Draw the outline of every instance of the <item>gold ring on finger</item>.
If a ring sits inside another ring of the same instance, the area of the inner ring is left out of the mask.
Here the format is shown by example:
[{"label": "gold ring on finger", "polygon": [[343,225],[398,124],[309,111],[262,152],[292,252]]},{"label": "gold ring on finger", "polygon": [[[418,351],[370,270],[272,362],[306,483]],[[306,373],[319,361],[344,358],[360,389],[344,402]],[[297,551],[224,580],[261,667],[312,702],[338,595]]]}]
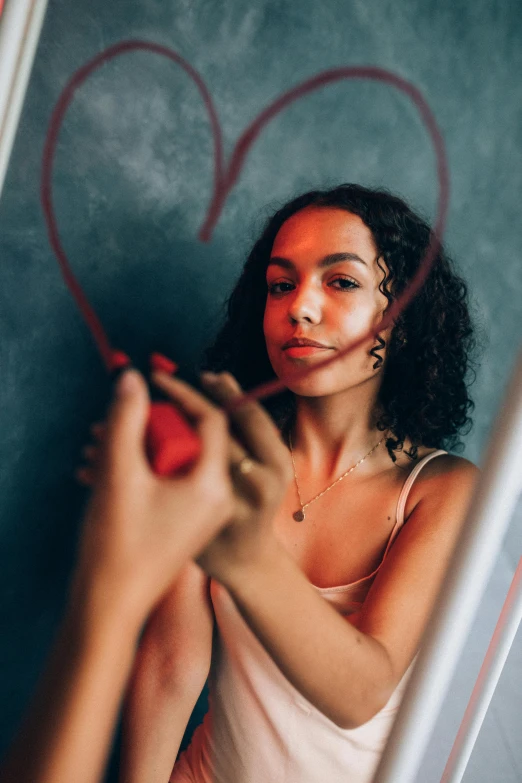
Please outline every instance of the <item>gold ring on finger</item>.
[{"label": "gold ring on finger", "polygon": [[232,464],[235,471],[242,475],[248,475],[252,471],[255,466],[255,464],[253,460],[247,456],[244,456],[239,462]]}]

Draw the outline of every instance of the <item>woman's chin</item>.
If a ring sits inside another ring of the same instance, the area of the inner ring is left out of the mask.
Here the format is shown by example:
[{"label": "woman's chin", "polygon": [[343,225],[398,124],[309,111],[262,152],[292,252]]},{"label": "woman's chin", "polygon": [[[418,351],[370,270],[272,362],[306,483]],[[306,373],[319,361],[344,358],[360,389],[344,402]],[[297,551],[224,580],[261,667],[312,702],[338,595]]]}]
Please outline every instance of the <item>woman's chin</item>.
[{"label": "woman's chin", "polygon": [[287,363],[277,366],[272,365],[276,375],[283,384],[294,394],[305,397],[325,397],[344,392],[353,386],[357,371],[350,368],[343,368],[340,373],[338,367],[328,367],[316,370],[307,376],[299,378],[299,370],[312,369],[303,362],[298,365],[289,367]]},{"label": "woman's chin", "polygon": [[331,395],[340,392],[339,385],[323,379],[313,378],[307,378],[299,380],[289,377],[281,379],[287,388],[293,393],[298,396],[307,397],[322,397]]}]

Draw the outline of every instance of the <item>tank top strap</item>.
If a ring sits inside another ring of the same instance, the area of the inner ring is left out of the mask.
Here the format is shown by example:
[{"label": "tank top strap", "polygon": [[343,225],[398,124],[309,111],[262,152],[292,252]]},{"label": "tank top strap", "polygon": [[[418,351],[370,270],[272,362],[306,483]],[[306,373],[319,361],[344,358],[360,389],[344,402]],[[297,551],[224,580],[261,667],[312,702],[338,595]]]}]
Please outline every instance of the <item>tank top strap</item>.
[{"label": "tank top strap", "polygon": [[314,587],[323,593],[334,593],[348,590],[354,588],[362,583],[375,577],[385,559],[392,544],[404,523],[404,512],[407,499],[410,490],[417,476],[424,466],[432,459],[440,455],[449,453],[439,449],[431,452],[421,459],[411,472],[405,481],[398,498],[396,517],[396,522],[392,530],[387,543],[385,551],[379,564],[370,574],[358,580],[347,585],[325,588]]},{"label": "tank top strap", "polygon": [[431,452],[421,459],[413,469],[405,481],[399,496],[397,504],[396,517],[396,522],[391,534],[386,548],[385,555],[404,524],[404,512],[408,496],[412,486],[423,467],[432,459],[440,455],[448,454],[445,450],[438,449]]}]

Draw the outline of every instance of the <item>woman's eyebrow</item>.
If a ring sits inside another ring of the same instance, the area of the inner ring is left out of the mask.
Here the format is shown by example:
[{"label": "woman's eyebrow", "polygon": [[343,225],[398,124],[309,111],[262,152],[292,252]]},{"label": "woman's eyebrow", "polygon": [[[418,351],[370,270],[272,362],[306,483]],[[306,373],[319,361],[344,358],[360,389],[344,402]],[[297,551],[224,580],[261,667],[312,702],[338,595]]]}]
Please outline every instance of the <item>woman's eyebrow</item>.
[{"label": "woman's eyebrow", "polygon": [[[318,264],[319,268],[323,268],[328,267],[343,261],[356,261],[368,267],[368,263],[355,253],[347,252],[340,252],[326,255]],[[295,269],[295,266],[291,260],[283,257],[274,256],[269,259],[268,266],[272,265],[276,265],[286,269]]]}]

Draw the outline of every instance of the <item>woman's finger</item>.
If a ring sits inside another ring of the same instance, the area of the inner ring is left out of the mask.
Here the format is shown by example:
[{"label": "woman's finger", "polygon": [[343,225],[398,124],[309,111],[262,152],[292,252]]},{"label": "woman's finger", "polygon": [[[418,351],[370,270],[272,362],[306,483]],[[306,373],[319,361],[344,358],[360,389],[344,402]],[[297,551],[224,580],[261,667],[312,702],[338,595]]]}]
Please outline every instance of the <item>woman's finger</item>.
[{"label": "woman's finger", "polygon": [[[247,464],[248,470],[249,471],[244,474],[246,478],[250,472],[255,469],[256,465],[255,461],[245,450],[243,446],[236,441],[233,437],[229,437],[229,458],[230,472],[233,479],[243,475],[242,471],[240,468],[241,464]],[[250,463],[244,463],[247,459]]]},{"label": "woman's finger", "polygon": [[[238,439],[249,453],[257,460],[263,464],[284,471],[285,477],[289,469],[289,458],[288,451],[282,440],[279,432],[269,416],[257,402],[250,401],[227,412],[234,427],[234,431]],[[228,373],[223,373],[212,378],[206,375],[202,380],[205,386],[221,405],[225,406],[242,395],[242,391],[236,380]]]},{"label": "woman's finger", "polygon": [[144,447],[144,436],[150,409],[150,398],[144,377],[136,369],[126,369],[114,384],[112,399],[108,411],[106,436],[100,455],[100,468],[117,483],[122,482],[137,469],[150,470]]},{"label": "woman's finger", "polygon": [[167,394],[173,402],[177,404],[186,415],[194,420],[196,424],[199,419],[212,411],[217,409],[213,403],[185,382],[161,372],[152,373],[152,381]]}]

